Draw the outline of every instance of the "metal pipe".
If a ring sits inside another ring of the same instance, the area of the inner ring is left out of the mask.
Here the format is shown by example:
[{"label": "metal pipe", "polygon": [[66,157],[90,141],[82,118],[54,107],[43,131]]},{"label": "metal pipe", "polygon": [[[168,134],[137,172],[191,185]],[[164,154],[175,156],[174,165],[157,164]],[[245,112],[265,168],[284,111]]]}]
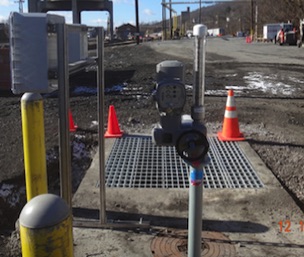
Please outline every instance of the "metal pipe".
[{"label": "metal pipe", "polygon": [[67,26],[64,24],[56,24],[57,38],[57,49],[58,71],[58,78],[59,100],[59,143],[60,165],[60,186],[61,196],[67,203],[70,208],[72,208],[72,190],[71,167],[71,154],[70,145],[69,122],[68,114],[69,110],[69,79],[68,58],[67,35]]},{"label": "metal pipe", "polygon": [[201,237],[202,231],[202,206],[203,192],[202,187],[203,171],[195,169],[192,166],[190,171],[189,200],[189,205],[188,228],[188,257],[196,257],[201,256],[201,249],[202,241]]},{"label": "metal pipe", "polygon": [[[191,165],[190,175],[189,198],[188,245],[188,257],[196,257],[201,256],[201,246],[202,242],[201,238],[202,228],[202,206],[203,192],[202,188],[203,172],[202,168],[205,163],[201,163],[199,166],[195,165]],[[207,132],[203,122],[204,120],[204,99],[205,87],[204,83],[205,73],[205,60],[206,46],[207,26],[199,24],[194,26],[193,30],[193,34],[195,37],[195,49],[194,72],[193,101],[193,105],[191,110],[191,114],[193,121],[193,126],[201,129],[205,136]],[[202,160],[203,162],[207,160]]]},{"label": "metal pipe", "polygon": [[98,28],[97,52],[98,56],[97,61],[97,86],[98,102],[97,106],[98,110],[98,127],[99,135],[98,139],[99,147],[99,166],[100,188],[100,214],[99,212],[100,218],[100,223],[103,224],[107,223],[106,216],[106,201],[105,178],[105,151],[104,128],[104,71],[104,28]]},{"label": "metal pipe", "polygon": [[193,97],[193,105],[191,111],[191,115],[194,121],[194,122],[198,122],[203,123],[204,115],[204,105],[205,83],[205,60],[206,46],[207,26],[199,24],[194,26],[193,30],[193,34],[195,38],[195,46],[194,69],[194,74]]},{"label": "metal pipe", "polygon": [[29,201],[34,197],[41,194],[47,193],[47,177],[46,164],[45,141],[44,121],[43,102],[41,95],[37,93],[25,93],[21,99],[22,130],[23,134],[23,139],[24,159],[25,171],[26,187],[27,201]]}]

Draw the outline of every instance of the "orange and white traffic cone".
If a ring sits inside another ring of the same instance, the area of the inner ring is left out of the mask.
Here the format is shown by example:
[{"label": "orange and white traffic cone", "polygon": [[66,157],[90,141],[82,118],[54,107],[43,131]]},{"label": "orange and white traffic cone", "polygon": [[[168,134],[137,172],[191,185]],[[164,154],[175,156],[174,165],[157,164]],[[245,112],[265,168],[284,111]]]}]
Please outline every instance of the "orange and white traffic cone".
[{"label": "orange and white traffic cone", "polygon": [[69,111],[69,126],[70,132],[75,132],[77,130],[78,126],[76,126],[73,120],[72,114],[70,110]]},{"label": "orange and white traffic cone", "polygon": [[240,133],[235,102],[233,89],[228,91],[228,96],[226,106],[224,117],[223,127],[222,131],[217,134],[220,141],[239,141],[246,140],[241,132]]},{"label": "orange and white traffic cone", "polygon": [[122,137],[123,133],[120,129],[119,126],[118,121],[116,115],[115,109],[113,105],[110,105],[109,109],[108,120],[108,126],[107,130],[104,135],[105,138],[117,138]]}]

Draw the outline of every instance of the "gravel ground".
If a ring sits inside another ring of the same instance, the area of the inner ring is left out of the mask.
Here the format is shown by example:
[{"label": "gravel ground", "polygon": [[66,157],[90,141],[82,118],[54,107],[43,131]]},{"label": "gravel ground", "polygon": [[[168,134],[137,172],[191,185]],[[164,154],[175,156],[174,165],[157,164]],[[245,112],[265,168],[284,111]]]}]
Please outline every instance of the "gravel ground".
[{"label": "gravel ground", "polygon": [[[264,43],[245,44],[245,39],[225,38],[209,38],[207,43],[206,84],[206,124],[209,135],[221,130],[228,88],[234,89],[240,127],[247,140],[269,168],[292,195],[303,210],[304,198],[304,138],[303,134],[304,122],[304,82],[303,77],[304,49],[288,46],[280,46]],[[164,60],[179,60],[185,64],[186,83],[188,96],[184,112],[189,113],[192,102],[191,91],[193,80],[193,52],[194,40],[184,40],[161,42],[148,42],[140,45],[110,46],[105,49],[105,83],[107,88],[104,106],[107,113],[109,105],[113,103],[122,130],[131,133],[138,132],[149,133],[159,118],[152,95],[154,90],[156,64]],[[20,114],[20,98],[1,91],[0,104],[0,129],[1,133],[0,148],[0,236],[0,245],[7,245],[8,249],[0,246],[0,256],[16,256],[16,233],[12,234],[13,241],[9,237],[14,228],[14,224],[25,201],[22,142]],[[95,88],[96,82],[94,69],[70,78],[71,92],[70,107],[79,130],[71,135],[73,154],[73,182],[75,191],[91,161],[96,148],[98,135],[97,126],[97,100]],[[44,104],[45,112],[45,131],[48,165],[49,192],[58,193],[59,184],[58,173],[58,100],[56,95],[45,96]]]}]

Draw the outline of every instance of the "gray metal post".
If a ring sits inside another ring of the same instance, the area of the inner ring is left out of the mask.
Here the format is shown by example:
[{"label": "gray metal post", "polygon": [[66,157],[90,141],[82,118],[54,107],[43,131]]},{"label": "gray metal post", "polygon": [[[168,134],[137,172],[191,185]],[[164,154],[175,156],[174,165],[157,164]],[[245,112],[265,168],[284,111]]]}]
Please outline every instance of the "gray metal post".
[{"label": "gray metal post", "polygon": [[105,179],[105,152],[104,129],[104,28],[98,28],[97,55],[98,53],[97,66],[98,66],[97,73],[97,81],[98,103],[98,127],[99,135],[98,139],[99,147],[99,166],[100,188],[100,212],[99,216],[101,225],[107,223],[106,216],[106,202]]},{"label": "gray metal post", "polygon": [[60,186],[61,196],[66,202],[71,209],[72,207],[71,199],[72,197],[72,189],[71,166],[71,152],[70,148],[69,125],[69,120],[68,116],[69,108],[69,80],[68,57],[68,52],[66,32],[67,28],[65,24],[56,24],[57,38],[57,47],[58,75],[59,103],[59,143],[60,165]]},{"label": "gray metal post", "polygon": [[111,41],[113,41],[114,37],[113,39],[114,34],[113,36],[114,24],[114,19],[113,8],[113,4],[111,0],[111,2],[109,1],[107,5],[108,5],[108,11],[110,18],[110,31]]},{"label": "gray metal post", "polygon": [[201,246],[202,242],[201,238],[202,228],[202,198],[203,192],[202,187],[203,171],[195,169],[191,167],[190,175],[189,196],[189,205],[188,228],[188,257],[197,257],[201,256]]},{"label": "gray metal post", "polygon": [[28,12],[30,13],[37,12],[37,0],[28,0]]},{"label": "gray metal post", "polygon": [[72,0],[72,12],[73,24],[79,24],[80,22],[78,9],[77,0]]}]

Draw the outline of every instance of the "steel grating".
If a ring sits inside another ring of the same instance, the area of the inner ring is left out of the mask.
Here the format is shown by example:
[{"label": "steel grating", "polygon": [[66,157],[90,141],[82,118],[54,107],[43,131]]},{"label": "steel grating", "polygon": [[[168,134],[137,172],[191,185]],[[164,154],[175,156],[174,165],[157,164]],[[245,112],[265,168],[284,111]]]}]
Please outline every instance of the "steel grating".
[{"label": "steel grating", "polygon": [[[189,183],[188,176],[190,169],[189,165],[185,164],[176,152],[175,147],[161,147],[153,144],[150,136],[130,136],[116,139],[106,164],[106,186],[111,187],[138,188],[189,188]],[[208,189],[217,188],[262,188],[263,184],[254,170],[248,159],[240,148],[236,142],[221,142],[215,137],[209,137],[210,149],[208,154],[211,160],[210,164],[204,170],[205,175],[203,187]]]}]

